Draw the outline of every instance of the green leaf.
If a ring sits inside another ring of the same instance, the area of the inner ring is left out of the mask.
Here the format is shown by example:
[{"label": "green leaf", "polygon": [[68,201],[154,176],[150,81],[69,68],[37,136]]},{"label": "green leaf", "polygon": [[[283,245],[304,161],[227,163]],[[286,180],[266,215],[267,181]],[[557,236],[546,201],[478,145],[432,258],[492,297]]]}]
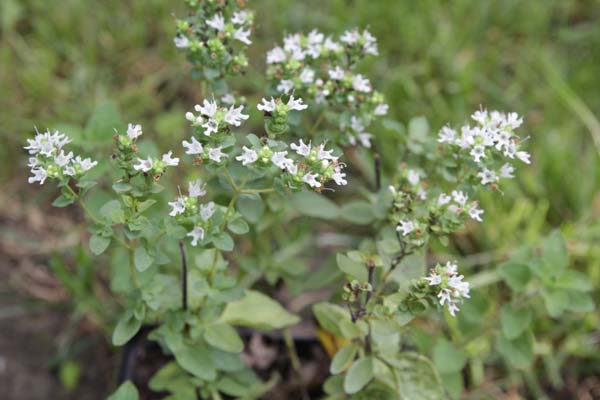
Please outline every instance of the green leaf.
[{"label": "green leaf", "polygon": [[117,182],[111,186],[116,193],[122,194],[120,193],[125,193],[131,190],[132,189],[132,185],[128,183],[124,182]]},{"label": "green leaf", "polygon": [[156,200],[152,199],[149,199],[142,202],[138,203],[137,207],[137,211],[140,213],[141,213],[149,208],[154,204],[156,203]]},{"label": "green leaf", "polygon": [[437,371],[441,374],[451,373],[461,371],[464,367],[467,361],[467,357],[465,353],[459,350],[450,342],[443,338],[437,339],[437,341],[433,349],[432,358],[433,356],[433,362],[436,367]]},{"label": "green leaf", "polygon": [[368,279],[368,271],[366,266],[362,263],[353,260],[344,254],[338,253],[336,257],[337,264],[339,269],[343,272],[362,282],[366,282]]},{"label": "green leaf", "polygon": [[111,242],[110,238],[106,238],[98,235],[93,235],[90,237],[89,244],[90,250],[91,250],[93,254],[98,255],[102,254],[107,248]]},{"label": "green leaf", "polygon": [[234,246],[234,242],[230,235],[229,236],[226,232],[222,232],[215,236],[212,240],[212,241],[216,248],[217,248],[224,251],[229,251],[233,250]]},{"label": "green leaf", "polygon": [[562,234],[559,230],[554,230],[548,237],[543,240],[542,244],[543,252],[542,257],[546,265],[550,266],[554,271],[556,273],[566,268],[569,264],[569,260],[566,242]]},{"label": "green leaf", "polygon": [[246,290],[244,297],[240,300],[228,303],[227,304],[221,316],[220,321],[234,325],[252,327],[252,328],[268,330],[280,329],[298,323],[300,319],[295,315],[290,313],[277,302],[269,297],[259,292],[251,290]]},{"label": "green leaf", "polygon": [[330,368],[330,372],[333,374],[338,374],[342,372],[350,366],[354,359],[358,351],[358,346],[354,344],[350,344],[341,348],[335,355],[332,360]]},{"label": "green leaf", "polygon": [[575,312],[590,312],[594,310],[595,306],[594,301],[592,297],[589,293],[585,293],[573,291],[570,291],[568,295],[569,295],[569,302],[568,309]]},{"label": "green leaf", "polygon": [[242,218],[240,217],[228,222],[227,226],[229,230],[233,233],[238,235],[242,235],[248,232],[249,230],[249,226],[246,221]]},{"label": "green leaf", "polygon": [[506,304],[502,307],[501,314],[501,325],[504,336],[508,339],[514,339],[522,334],[529,326],[532,316],[531,310],[528,308],[518,308],[510,304]]},{"label": "green leaf", "polygon": [[361,336],[361,331],[358,325],[352,322],[351,317],[348,310],[338,305],[325,302],[321,302],[313,305],[313,312],[319,323],[322,328],[336,336],[348,338],[353,338]]},{"label": "green leaf", "polygon": [[512,366],[519,369],[525,369],[529,367],[533,361],[534,357],[533,345],[534,341],[533,336],[530,331],[526,331],[516,338],[512,340],[510,340],[501,335],[497,339],[496,346],[498,351],[507,363]]},{"label": "green leaf", "polygon": [[119,387],[107,400],[139,400],[139,395],[138,390],[132,382],[128,380],[123,383]]},{"label": "green leaf", "polygon": [[112,336],[112,341],[115,346],[120,346],[128,342],[139,330],[141,326],[141,321],[135,318],[131,311],[127,311],[118,321]]},{"label": "green leaf", "polygon": [[398,384],[400,397],[403,399],[418,400],[432,400],[445,399],[444,389],[437,373],[431,361],[427,358],[419,354],[411,352],[405,352],[397,354],[384,358],[397,370],[396,374],[399,380]]},{"label": "green leaf", "polygon": [[531,273],[527,265],[519,262],[509,261],[502,264],[498,267],[498,271],[500,275],[505,281],[512,290],[519,292],[523,291],[525,289],[531,278]]},{"label": "green leaf", "polygon": [[103,205],[100,209],[100,215],[114,223],[123,223],[125,218],[124,213],[121,204],[118,200],[110,200]]},{"label": "green leaf", "polygon": [[136,247],[134,254],[134,258],[135,266],[138,271],[142,272],[151,266],[154,260],[152,256],[148,253],[145,247]]},{"label": "green leaf", "polygon": [[59,208],[62,208],[74,203],[74,199],[70,197],[64,196],[66,195],[61,195],[52,202],[52,206]]},{"label": "green leaf", "polygon": [[583,292],[589,292],[593,290],[593,283],[587,275],[575,270],[566,270],[558,277],[554,287],[558,288],[567,289]]},{"label": "green leaf", "polygon": [[234,353],[238,353],[242,351],[244,347],[244,344],[237,332],[231,325],[224,323],[216,323],[218,324],[209,325],[205,328],[204,335],[204,339],[211,345],[224,351]]},{"label": "green leaf", "polygon": [[369,224],[374,221],[375,218],[373,206],[365,201],[354,201],[346,204],[341,207],[340,214],[341,218],[347,221],[360,225],[365,225]]},{"label": "green leaf", "polygon": [[253,223],[257,223],[263,215],[265,208],[265,206],[259,194],[245,194],[241,195],[237,201],[237,208],[244,218]]},{"label": "green leaf", "polygon": [[106,101],[96,107],[87,124],[84,133],[84,140],[83,144],[88,148],[95,142],[109,143],[115,133],[113,128],[118,128],[123,125],[116,104],[111,101]]},{"label": "green leaf", "polygon": [[340,214],[340,209],[334,202],[323,196],[311,191],[305,191],[296,193],[291,196],[291,200],[292,206],[296,208],[301,214],[317,218],[320,218],[330,220],[337,219]]},{"label": "green leaf", "polygon": [[544,288],[541,293],[548,313],[551,317],[556,318],[560,317],[564,311],[568,308],[569,304],[569,295],[568,291],[560,289],[552,289]]},{"label": "green leaf", "polygon": [[373,379],[374,375],[373,359],[370,357],[364,357],[353,363],[345,377],[344,382],[344,391],[348,394],[352,394],[356,393],[362,389]]},{"label": "green leaf", "polygon": [[181,367],[195,376],[208,381],[214,381],[218,375],[207,347],[200,344],[187,345],[182,346],[174,351],[175,358],[177,362]]}]

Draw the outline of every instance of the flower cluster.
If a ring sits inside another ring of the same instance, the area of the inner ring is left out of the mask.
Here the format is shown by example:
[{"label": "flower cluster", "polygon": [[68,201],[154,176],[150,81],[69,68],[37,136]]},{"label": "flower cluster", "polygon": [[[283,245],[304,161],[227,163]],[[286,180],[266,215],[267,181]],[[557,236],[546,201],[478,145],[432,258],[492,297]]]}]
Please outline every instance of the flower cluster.
[{"label": "flower cluster", "polygon": [[120,168],[125,171],[129,178],[139,174],[150,176],[157,182],[163,174],[167,167],[179,165],[179,158],[173,157],[173,152],[169,151],[160,158],[147,157],[145,159],[138,156],[137,140],[143,134],[142,125],[129,123],[125,135],[115,134],[114,139],[117,144],[117,150],[113,157],[113,159]]},{"label": "flower cluster", "polygon": [[181,223],[187,225],[191,225],[191,229],[186,235],[191,238],[191,245],[196,246],[205,239],[205,234],[211,226],[210,221],[216,210],[216,205],[213,201],[203,204],[199,204],[199,198],[206,194],[206,186],[200,178],[195,181],[189,182],[188,191],[188,196],[181,195],[174,201],[168,203],[171,208],[169,215],[176,218]]},{"label": "flower cluster", "polygon": [[223,152],[223,148],[233,145],[231,131],[232,127],[239,127],[243,121],[249,118],[248,114],[243,114],[243,105],[236,107],[233,103],[229,108],[225,107],[220,107],[215,100],[209,100],[205,99],[202,105],[196,105],[195,110],[198,114],[187,112],[185,116],[194,129],[194,133],[200,140],[193,136],[189,142],[185,140],[182,143],[186,150],[186,154],[192,155],[196,156],[198,161],[207,160],[214,163],[219,164],[229,156]]},{"label": "flower cluster", "polygon": [[57,131],[52,132],[48,131],[41,133],[36,130],[36,134],[34,139],[27,139],[28,146],[24,147],[28,151],[31,156],[28,161],[28,165],[31,169],[32,176],[28,178],[29,184],[39,182],[40,185],[44,183],[46,179],[54,179],[62,182],[67,181],[72,178],[78,179],[89,170],[97,165],[97,161],[93,161],[89,158],[84,159],[80,156],[74,156],[73,152],[66,153],[63,147],[72,141],[69,137]]},{"label": "flower cluster", "polygon": [[359,143],[369,148],[371,135],[365,131],[373,119],[386,114],[388,110],[382,94],[374,90],[368,78],[354,71],[357,62],[370,55],[378,55],[376,39],[366,30],[360,32],[355,29],[344,33],[338,40],[314,30],[307,35],[297,33],[285,37],[283,45],[275,47],[267,53],[268,77],[276,82],[275,86],[277,91],[284,94],[294,93],[325,107],[339,111],[339,124],[344,135],[339,138],[340,143],[354,145]]},{"label": "flower cluster", "polygon": [[436,291],[435,295],[438,299],[440,305],[446,307],[451,315],[455,316],[457,311],[459,311],[459,304],[461,304],[463,298],[469,298],[470,286],[468,282],[463,281],[464,275],[458,275],[457,266],[456,262],[452,262],[448,261],[445,266],[438,264],[431,270],[429,276],[423,278],[428,284],[428,286]]},{"label": "flower cluster", "polygon": [[293,143],[289,146],[293,152],[288,152],[284,143],[271,141],[267,144],[263,144],[255,137],[252,148],[244,146],[242,154],[235,158],[245,166],[253,166],[264,169],[274,167],[282,172],[281,179],[285,186],[295,190],[300,189],[304,184],[315,190],[320,191],[328,181],[333,181],[339,186],[347,184],[346,175],[343,171],[344,164],[339,162],[339,157],[332,154],[334,150],[326,150],[324,143],[314,147],[311,142],[305,144],[301,138],[298,144]]},{"label": "flower cluster", "polygon": [[240,72],[247,67],[248,61],[245,53],[246,47],[252,43],[249,38],[254,17],[253,12],[244,9],[244,2],[238,1],[211,1],[189,0],[188,4],[192,10],[186,19],[177,20],[177,33],[174,39],[175,47],[185,51],[194,68],[193,73],[208,80],[221,78],[228,74]]},{"label": "flower cluster", "polygon": [[279,98],[275,100],[272,96],[270,100],[262,99],[262,103],[257,106],[258,110],[263,111],[266,117],[265,124],[265,129],[270,136],[275,136],[284,132],[288,129],[288,120],[289,112],[294,110],[299,111],[305,110],[309,105],[304,104],[302,98],[295,99],[292,94],[286,104]]},{"label": "flower cluster", "polygon": [[438,142],[449,147],[451,152],[459,159],[467,163],[475,164],[474,173],[474,179],[482,185],[491,185],[494,189],[501,178],[514,178],[515,167],[510,163],[517,158],[528,165],[530,161],[530,153],[520,150],[522,140],[513,132],[523,124],[523,118],[516,113],[504,113],[496,111],[478,110],[470,117],[476,122],[476,126],[466,125],[462,126],[459,132],[447,126],[443,127],[438,134]]}]

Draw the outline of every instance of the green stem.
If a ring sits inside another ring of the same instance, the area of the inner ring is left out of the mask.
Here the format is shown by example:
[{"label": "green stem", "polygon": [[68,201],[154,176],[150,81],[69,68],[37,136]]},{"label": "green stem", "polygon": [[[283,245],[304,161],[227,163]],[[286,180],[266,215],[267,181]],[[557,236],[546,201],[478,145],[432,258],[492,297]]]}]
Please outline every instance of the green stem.
[{"label": "green stem", "polygon": [[302,393],[302,399],[309,399],[309,397],[302,379],[301,370],[301,365],[299,357],[296,349],[295,344],[288,327],[283,330],[283,335],[284,339],[289,355],[292,366],[297,379],[299,387]]},{"label": "green stem", "polygon": [[128,249],[129,267],[132,278],[132,280],[136,289],[140,289],[140,283],[137,275],[137,271],[135,267],[134,252],[134,248],[131,244]]}]

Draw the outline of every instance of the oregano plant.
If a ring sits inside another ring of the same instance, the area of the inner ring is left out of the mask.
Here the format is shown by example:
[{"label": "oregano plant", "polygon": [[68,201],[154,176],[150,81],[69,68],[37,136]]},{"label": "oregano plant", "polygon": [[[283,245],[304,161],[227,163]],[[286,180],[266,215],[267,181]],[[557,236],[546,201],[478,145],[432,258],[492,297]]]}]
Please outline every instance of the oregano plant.
[{"label": "oregano plant", "polygon": [[[330,376],[322,385],[322,395],[329,399],[438,399],[461,396],[467,362],[471,381],[479,385],[493,346],[510,367],[522,372],[534,359],[533,309],[541,300],[550,316],[593,309],[589,283],[570,268],[564,239],[557,231],[541,242],[515,250],[489,282],[480,277],[470,284],[456,258],[440,252],[468,224],[485,223],[486,212],[478,199],[483,195],[504,196],[503,186],[531,161],[520,131],[524,118],[514,112],[488,111],[483,107],[444,126],[433,136],[423,118],[412,119],[407,130],[385,115],[397,105],[388,105],[361,68],[363,60],[380,55],[376,39],[366,28],[351,28],[340,35],[312,31],[287,35],[265,55],[267,88],[256,96],[239,96],[231,81],[251,66],[246,54],[256,17],[243,0],[187,0],[189,14],[177,20],[174,44],[191,64],[192,83],[203,100],[181,116],[189,128],[164,150],[137,121],[104,133],[113,146],[110,154],[75,155],[70,137],[54,129],[36,133],[27,146],[32,184],[56,183],[61,193],[52,205],[62,207],[78,204],[87,216],[90,253],[111,260],[121,312],[113,327],[113,345],[124,346],[147,326],[150,338],[171,358],[148,383],[152,390],[169,393],[171,399],[261,398],[277,384],[277,376],[262,380],[241,355],[247,342],[241,330],[282,331],[294,371],[302,375],[290,327],[315,319],[320,340],[331,357]],[[288,311],[276,294],[282,286],[294,296],[327,286],[330,300],[311,302],[312,315]],[[508,288],[502,304],[492,304],[472,289],[501,282]],[[128,380],[113,393],[112,400],[138,398],[138,388]],[[395,146],[394,160],[381,159],[384,146]],[[327,221],[328,236],[319,234],[323,221]],[[249,131],[250,119],[263,121]]]}]

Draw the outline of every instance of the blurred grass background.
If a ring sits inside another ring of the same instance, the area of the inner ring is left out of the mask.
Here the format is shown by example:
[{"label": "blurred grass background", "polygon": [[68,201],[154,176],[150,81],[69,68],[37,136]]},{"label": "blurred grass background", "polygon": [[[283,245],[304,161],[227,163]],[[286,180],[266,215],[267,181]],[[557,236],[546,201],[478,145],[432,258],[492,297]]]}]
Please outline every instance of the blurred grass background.
[{"label": "blurred grass background", "polygon": [[[511,195],[498,201],[483,197],[487,220],[475,249],[501,252],[524,242],[532,242],[555,226],[562,226],[577,263],[597,285],[600,280],[600,225],[597,220],[600,213],[600,3],[596,0],[505,0],[501,1],[443,0],[402,1],[398,0],[254,0],[249,5],[258,12],[250,55],[251,71],[237,81],[242,93],[257,99],[264,87],[264,55],[286,32],[318,30],[337,34],[352,26],[368,27],[379,40],[380,57],[363,67],[376,86],[384,92],[390,105],[391,116],[404,124],[415,116],[426,116],[434,132],[446,123],[461,124],[478,106],[519,112],[527,120],[520,133],[529,137],[528,149],[533,155],[533,165],[520,169],[518,181],[504,189]],[[185,130],[184,112],[199,100],[199,84],[190,81],[186,62],[172,44],[175,15],[181,15],[184,9],[182,2],[159,0],[105,0],[98,2],[79,0],[0,0],[0,154],[0,189],[27,192],[24,140],[37,128],[60,127],[70,132],[83,128],[97,109],[117,107],[124,121],[143,123],[144,131],[168,144]],[[389,166],[403,161],[386,158]]]}]

